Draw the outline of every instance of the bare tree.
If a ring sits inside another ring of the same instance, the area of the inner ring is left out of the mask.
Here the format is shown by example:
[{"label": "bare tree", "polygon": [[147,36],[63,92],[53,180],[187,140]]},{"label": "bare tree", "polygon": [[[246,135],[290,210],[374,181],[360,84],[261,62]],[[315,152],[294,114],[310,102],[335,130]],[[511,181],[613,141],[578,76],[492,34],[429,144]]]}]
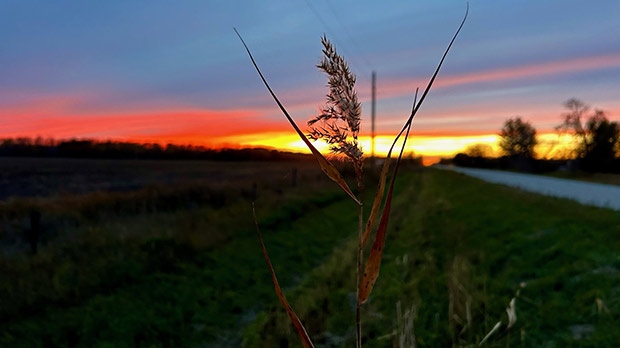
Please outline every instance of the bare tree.
[{"label": "bare tree", "polygon": [[582,122],[590,108],[589,106],[580,100],[575,98],[570,98],[562,104],[569,110],[562,114],[562,123],[556,127],[556,130],[561,133],[574,135],[577,145],[575,150],[577,157],[581,157],[585,156],[587,145],[587,132]]},{"label": "bare tree", "polygon": [[607,116],[603,110],[595,109],[593,113],[588,114],[590,107],[578,99],[572,98],[564,102],[564,106],[570,110],[562,115],[562,123],[555,128],[560,132],[571,134],[575,137],[575,149],[576,157],[582,159],[584,168],[588,170],[604,171],[613,161],[618,155],[620,151],[620,124],[608,120]]}]

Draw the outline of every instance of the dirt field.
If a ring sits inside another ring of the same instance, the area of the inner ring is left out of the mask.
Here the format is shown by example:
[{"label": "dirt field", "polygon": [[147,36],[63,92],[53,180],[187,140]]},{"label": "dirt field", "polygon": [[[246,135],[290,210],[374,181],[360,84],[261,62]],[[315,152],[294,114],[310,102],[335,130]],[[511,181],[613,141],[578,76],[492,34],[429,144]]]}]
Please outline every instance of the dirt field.
[{"label": "dirt field", "polygon": [[136,190],[148,185],[161,184],[170,185],[200,181],[208,181],[214,185],[225,184],[241,181],[258,181],[270,178],[277,180],[293,180],[293,174],[296,169],[299,179],[309,175],[314,176],[319,175],[320,171],[314,162],[233,162],[187,161],[129,160],[75,159],[37,158],[14,158],[0,157],[0,200],[5,200],[11,197],[29,197],[50,196],[60,194],[79,194],[97,191],[129,191]]}]

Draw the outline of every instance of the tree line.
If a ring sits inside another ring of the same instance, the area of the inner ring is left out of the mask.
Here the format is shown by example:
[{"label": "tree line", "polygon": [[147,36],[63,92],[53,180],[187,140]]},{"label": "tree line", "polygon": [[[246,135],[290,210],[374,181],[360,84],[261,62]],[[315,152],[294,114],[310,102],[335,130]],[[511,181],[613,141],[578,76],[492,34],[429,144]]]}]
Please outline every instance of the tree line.
[{"label": "tree line", "polygon": [[43,157],[76,158],[113,159],[134,159],[203,160],[226,161],[277,161],[308,160],[312,159],[311,155],[305,154],[286,152],[261,148],[223,149],[212,149],[201,146],[168,144],[162,145],[155,143],[146,144],[130,142],[110,141],[99,141],[91,139],[80,139],[60,140],[37,138],[21,137],[17,138],[8,138],[0,139],[0,156],[7,157]]},{"label": "tree line", "polygon": [[499,133],[499,145],[503,156],[498,158],[488,158],[488,150],[482,145],[478,145],[469,149],[467,154],[461,153],[454,157],[453,162],[458,165],[521,170],[526,171],[546,171],[558,169],[559,166],[568,164],[569,169],[577,169],[589,172],[609,172],[620,173],[620,123],[609,120],[606,113],[598,108],[591,111],[591,107],[578,99],[572,98],[562,103],[566,110],[561,116],[561,123],[554,128],[559,135],[568,135],[571,139],[570,160],[537,159],[535,149],[539,143],[536,130],[529,122],[525,121],[519,116],[507,119]]}]

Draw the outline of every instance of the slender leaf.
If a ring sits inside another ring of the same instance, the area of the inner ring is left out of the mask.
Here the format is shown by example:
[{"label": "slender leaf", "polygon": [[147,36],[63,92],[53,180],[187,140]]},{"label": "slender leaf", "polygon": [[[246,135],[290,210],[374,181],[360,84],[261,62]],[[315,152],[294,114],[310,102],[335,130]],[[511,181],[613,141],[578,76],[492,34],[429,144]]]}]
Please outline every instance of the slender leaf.
[{"label": "slender leaf", "polygon": [[478,346],[480,347],[481,346],[493,335],[498,332],[501,327],[502,323],[501,321],[498,321],[495,325],[491,330],[481,341]]},{"label": "slender leaf", "polygon": [[[358,302],[365,303],[368,299],[376,281],[379,275],[387,230],[395,180],[412,123],[412,121],[429,91],[451,47],[463,26],[467,17],[469,8],[469,4],[467,4],[467,9],[463,19],[444,53],[419,102],[416,103],[417,95],[417,91],[414,101],[411,114],[404,126],[396,137],[390,149],[389,154],[390,154],[397,141],[404,131],[406,131],[402,147],[392,176],[385,203],[373,245],[366,263],[362,280],[359,286],[358,293]],[[369,236],[375,216],[371,213],[364,235],[363,242]],[[378,191],[383,189],[384,185],[382,181],[386,180],[387,172],[383,172],[386,167],[386,163],[382,171]],[[382,192],[377,192],[373,205],[373,209],[379,204],[382,196]]]},{"label": "slender leaf", "polygon": [[[410,123],[419,109],[425,99],[433,84],[447,55],[460,32],[467,18],[469,10],[469,3],[467,3],[466,12],[457,30],[446,49],[436,69],[416,106],[413,109],[409,119],[408,123]],[[407,127],[406,124],[403,129]]]},{"label": "slender leaf", "polygon": [[383,252],[385,245],[385,239],[389,220],[395,180],[409,133],[411,126],[410,122],[405,134],[403,144],[398,157],[390,185],[387,193],[386,200],[381,217],[375,238],[364,271],[362,280],[358,294],[358,299],[361,304],[365,303],[368,299],[380,272],[381,263]]},{"label": "slender leaf", "polygon": [[389,169],[391,158],[392,146],[389,150],[385,160],[383,164],[379,179],[378,187],[377,188],[371,209],[371,211],[368,219],[366,225],[362,240],[362,247],[364,247],[370,235],[381,206],[385,190],[385,185],[387,181],[387,176]]},{"label": "slender leaf", "polygon": [[306,330],[299,318],[288,302],[278,282],[277,278],[262,237],[257,221],[255,209],[254,210],[254,204],[252,205],[255,224],[262,250],[264,256],[271,275],[277,297],[287,313],[302,343],[303,347],[308,348],[314,348],[314,346],[308,335]]},{"label": "slender leaf", "polygon": [[275,101],[291,125],[309,149],[319,164],[322,170],[330,179],[338,184],[358,205],[363,205],[354,194],[349,187],[339,171],[321,154],[307,138],[291,117],[269,85],[259,68],[252,55],[248,47],[239,33],[236,29],[234,29],[245,48],[251,60],[261,79]]}]

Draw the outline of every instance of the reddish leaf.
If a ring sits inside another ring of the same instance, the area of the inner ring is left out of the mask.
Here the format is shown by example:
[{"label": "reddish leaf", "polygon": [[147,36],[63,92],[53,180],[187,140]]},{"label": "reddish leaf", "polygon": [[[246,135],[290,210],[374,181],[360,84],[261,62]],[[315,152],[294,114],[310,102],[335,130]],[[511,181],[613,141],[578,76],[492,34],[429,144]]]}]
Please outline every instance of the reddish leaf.
[{"label": "reddish leaf", "polygon": [[[407,127],[402,146],[395,166],[394,171],[387,194],[385,203],[377,231],[368,259],[366,263],[358,295],[358,299],[361,304],[365,303],[368,299],[376,281],[379,275],[381,263],[385,242],[393,194],[395,180],[397,174],[411,126],[410,122]],[[395,143],[394,141],[389,152],[391,153]]]},{"label": "reddish leaf", "polygon": [[[429,91],[451,47],[463,26],[467,17],[469,8],[469,4],[467,4],[467,9],[464,18],[445,51],[435,71],[425,89],[419,102],[416,102],[417,98],[417,90],[410,116],[404,126],[396,137],[390,149],[387,161],[391,152],[399,138],[405,131],[404,140],[393,173],[385,204],[371,251],[366,263],[358,291],[358,301],[363,304],[367,301],[379,275],[387,230],[395,181],[413,119]],[[385,180],[387,175],[386,162],[382,170],[378,191],[373,202],[373,211],[380,204]],[[371,214],[362,241],[365,242],[369,235],[376,215],[371,210]]]},{"label": "reddish leaf", "polygon": [[378,228],[376,236],[368,259],[364,271],[361,285],[358,294],[358,299],[361,304],[365,303],[368,299],[376,281],[379,275],[382,257],[385,244],[385,239],[388,223],[393,191],[393,185],[390,185],[385,205]]},{"label": "reddish leaf", "polygon": [[254,220],[263,254],[270,271],[276,294],[280,302],[286,311],[302,343],[303,347],[308,348],[314,348],[314,346],[308,335],[306,330],[299,318],[288,302],[278,282],[277,278],[262,237],[258,224],[253,204]]},{"label": "reddish leaf", "polygon": [[383,198],[385,189],[385,185],[387,181],[387,174],[389,170],[389,164],[391,160],[391,154],[393,146],[389,150],[389,151],[383,164],[379,179],[378,185],[369,217],[366,224],[365,230],[363,235],[362,242],[361,246],[364,247],[371,233],[373,227],[381,205]]}]

